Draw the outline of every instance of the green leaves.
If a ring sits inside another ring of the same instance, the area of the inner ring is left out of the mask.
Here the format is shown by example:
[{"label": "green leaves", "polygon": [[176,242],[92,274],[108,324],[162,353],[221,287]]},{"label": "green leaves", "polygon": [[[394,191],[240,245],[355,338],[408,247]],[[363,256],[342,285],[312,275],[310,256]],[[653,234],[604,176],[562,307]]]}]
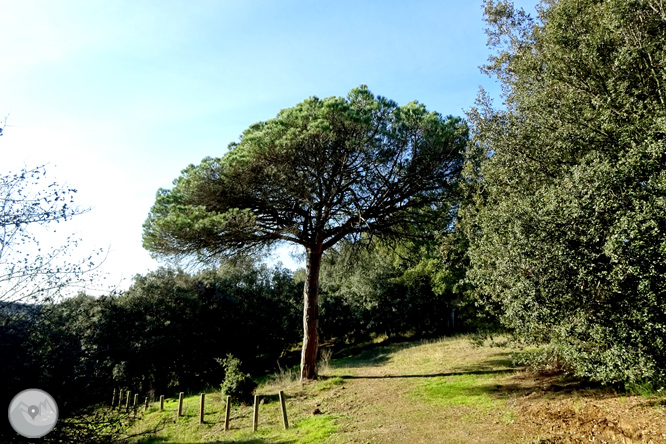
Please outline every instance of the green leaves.
[{"label": "green leaves", "polygon": [[488,158],[476,164],[471,158],[468,177],[476,190],[472,203],[462,209],[464,225],[470,240],[468,281],[474,285],[477,297],[501,313],[504,324],[527,342],[551,344],[550,358],[562,360],[572,372],[606,382],[665,377],[666,353],[661,339],[666,328],[666,287],[661,277],[666,271],[664,231],[666,226],[664,175],[666,162],[664,138],[664,71],[653,69],[665,63],[666,21],[663,6],[651,1],[561,1],[544,4],[537,22],[514,10],[505,2],[485,4],[493,42],[500,51],[486,68],[503,82],[507,110],[497,110],[481,97],[480,107],[469,112],[475,141]]},{"label": "green leaves", "polygon": [[214,258],[244,250],[256,250],[280,242],[293,242],[306,247],[325,250],[343,238],[353,238],[366,231],[381,236],[400,236],[416,220],[426,220],[422,209],[438,203],[439,195],[452,189],[459,173],[468,132],[461,119],[438,115],[415,101],[402,107],[387,99],[374,96],[364,85],[351,91],[347,97],[310,98],[295,106],[281,111],[276,118],[250,126],[224,157],[203,159],[202,164],[185,168],[171,190],[160,190],[144,227],[144,246],[157,256],[177,258]]},{"label": "green leaves", "polygon": [[216,361],[224,367],[225,375],[221,388],[222,392],[227,396],[231,396],[234,401],[239,401],[249,405],[251,401],[253,393],[257,385],[252,379],[248,373],[241,372],[241,360],[228,353],[225,359],[217,358]]}]

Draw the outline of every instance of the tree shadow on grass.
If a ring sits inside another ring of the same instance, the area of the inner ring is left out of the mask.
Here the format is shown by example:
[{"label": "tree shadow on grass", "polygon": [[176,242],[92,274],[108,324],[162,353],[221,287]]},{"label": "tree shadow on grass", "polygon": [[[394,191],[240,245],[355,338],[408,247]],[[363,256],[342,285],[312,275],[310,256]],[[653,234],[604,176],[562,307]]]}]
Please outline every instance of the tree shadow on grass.
[{"label": "tree shadow on grass", "polygon": [[410,340],[401,336],[397,336],[383,341],[379,343],[368,343],[354,346],[341,350],[335,354],[335,362],[331,364],[334,368],[357,367],[375,367],[382,366],[390,360],[391,355],[399,351],[423,345],[424,341],[418,341]]},{"label": "tree shadow on grass", "polygon": [[339,377],[343,379],[391,379],[414,378],[423,378],[446,377],[451,376],[474,375],[484,375],[501,374],[512,373],[516,371],[516,369],[496,369],[494,370],[476,370],[466,371],[448,372],[428,374],[397,375],[361,376],[352,375],[342,376]]},{"label": "tree shadow on grass", "polygon": [[[494,398],[525,397],[554,399],[570,397],[573,393],[586,394],[604,398],[621,396],[616,387],[609,387],[593,382],[566,376],[562,374],[543,374],[527,372],[525,366],[515,366],[514,361],[517,354],[526,353],[518,350],[504,351],[498,351],[485,359],[472,365],[462,366],[451,371],[425,374],[348,375],[337,376],[345,380],[380,379],[411,379],[427,381],[431,378],[440,378],[478,375],[492,377],[487,381],[481,381],[463,390],[471,390],[470,395],[486,394]],[[357,367],[379,367],[387,363],[396,352],[422,345],[424,341],[405,341],[405,338],[352,347],[339,353],[342,357],[335,360],[334,368]],[[660,400],[652,403],[663,405],[666,401]],[[492,378],[493,375],[500,376],[506,375],[506,377]]]},{"label": "tree shadow on grass", "polygon": [[381,366],[388,362],[390,358],[390,355],[396,351],[395,349],[388,349],[385,347],[378,347],[358,348],[343,352],[341,357],[337,357],[334,362],[331,363],[331,367],[335,368],[356,367],[374,367]]},{"label": "tree shadow on grass", "polygon": [[[447,372],[412,374],[356,375],[344,375],[339,377],[346,379],[389,379],[412,378],[425,378],[467,375],[485,375],[509,373],[524,369],[524,367],[514,365],[515,352],[498,352],[482,361],[469,365],[455,367]],[[390,360],[392,355],[398,351],[422,345],[418,342],[404,343],[365,349],[356,355],[336,360],[334,367],[339,369],[349,367],[357,368],[378,367]]]},{"label": "tree shadow on grass", "polygon": [[[503,398],[516,398],[523,397],[533,399],[559,400],[576,398],[600,400],[626,397],[636,395],[620,385],[604,384],[600,382],[583,379],[561,373],[550,373],[525,371],[519,372],[505,380],[497,381],[493,384],[489,384],[484,388],[492,396]],[[652,396],[645,396],[640,405],[646,407],[666,407],[666,399],[664,395],[654,395]]]},{"label": "tree shadow on grass", "polygon": [[[331,363],[331,367],[336,368],[348,368],[379,367],[388,363],[393,355],[398,352],[431,343],[455,337],[446,337],[430,339],[415,340],[398,336],[384,341],[380,343],[369,343],[353,346],[339,351],[335,353],[335,361]],[[483,370],[493,370],[499,367],[508,368],[521,368],[515,366],[513,362],[516,357],[524,352],[514,349],[510,351],[498,351],[483,361],[472,366],[468,366],[463,368],[458,368],[460,372]]]},{"label": "tree shadow on grass", "polygon": [[[484,393],[494,398],[525,397],[555,399],[569,397],[574,393],[587,394],[592,394],[596,397],[606,398],[620,396],[616,388],[606,386],[593,382],[571,377],[561,374],[543,374],[528,372],[524,366],[517,366],[513,363],[516,351],[502,352],[491,355],[482,361],[470,366],[461,367],[452,371],[422,374],[349,375],[338,376],[344,380],[383,379],[421,379],[425,381],[435,378],[470,376],[489,376],[491,380],[485,381],[481,380],[469,387],[460,389],[470,391],[469,396],[475,396]],[[400,350],[420,345],[418,342],[393,344],[371,348],[349,358],[343,359],[343,367],[346,362],[350,366],[361,367],[377,366],[390,359],[390,355]],[[497,379],[491,376],[507,376]]]},{"label": "tree shadow on grass", "polygon": [[592,395],[596,398],[613,398],[621,396],[615,387],[603,385],[597,382],[580,379],[562,374],[545,374],[525,372],[517,374],[508,380],[495,384],[490,384],[486,388],[490,393],[499,397],[529,397],[537,399],[545,398],[553,400],[570,397],[574,394],[585,396]]},{"label": "tree shadow on grass", "polygon": [[[251,438],[249,439],[236,439],[228,441],[224,440],[207,441],[206,444],[293,444],[297,441],[291,440],[284,440],[282,439],[276,440],[272,438]],[[194,443],[175,441],[168,440],[167,438],[161,437],[152,437],[139,442],[139,444],[201,444],[199,443]]]},{"label": "tree shadow on grass", "polygon": [[458,388],[470,396],[476,396],[484,394],[496,399],[520,398],[545,399],[552,400],[569,398],[573,395],[579,395],[583,397],[592,396],[597,399],[614,398],[622,395],[613,387],[605,386],[599,383],[576,378],[561,374],[552,374],[546,375],[527,371],[523,368],[517,369],[484,370],[472,371],[452,372],[428,375],[409,375],[401,377],[425,378],[442,377],[452,377],[474,375],[484,376],[501,375],[506,375],[506,377],[498,378],[482,378],[465,387]]}]

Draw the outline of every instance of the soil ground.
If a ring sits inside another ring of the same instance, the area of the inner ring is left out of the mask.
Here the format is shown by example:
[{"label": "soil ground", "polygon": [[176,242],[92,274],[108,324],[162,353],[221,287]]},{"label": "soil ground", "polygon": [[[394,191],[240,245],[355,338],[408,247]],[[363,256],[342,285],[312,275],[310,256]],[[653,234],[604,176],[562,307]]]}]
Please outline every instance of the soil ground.
[{"label": "soil ground", "polygon": [[[340,444],[511,443],[539,444],[582,443],[666,443],[666,402],[663,397],[646,397],[618,393],[612,389],[586,386],[580,382],[562,377],[534,374],[512,364],[512,350],[498,347],[474,347],[466,336],[438,340],[374,346],[324,364],[320,382],[302,385],[293,379],[294,374],[286,373],[260,386],[257,393],[263,400],[260,410],[260,427],[257,433],[250,432],[252,407],[236,407],[232,413],[232,431],[222,431],[223,402],[220,394],[211,394],[204,427],[197,424],[197,397],[190,398],[189,414],[143,443],[173,443],[186,444],[198,442],[222,443],[291,444],[321,443]],[[284,389],[292,428],[283,432],[276,393]],[[156,412],[146,416],[144,424],[148,425],[158,417],[173,414]]]}]

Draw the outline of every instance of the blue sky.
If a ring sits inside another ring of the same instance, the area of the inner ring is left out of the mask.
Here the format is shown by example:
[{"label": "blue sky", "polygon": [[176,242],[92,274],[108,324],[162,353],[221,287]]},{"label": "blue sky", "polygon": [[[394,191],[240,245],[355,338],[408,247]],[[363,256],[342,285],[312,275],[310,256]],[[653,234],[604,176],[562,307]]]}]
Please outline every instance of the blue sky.
[{"label": "blue sky", "polygon": [[[219,156],[252,123],[274,117],[280,109],[295,105],[310,96],[345,96],[350,89],[366,83],[372,92],[403,104],[415,99],[441,114],[461,115],[473,104],[480,84],[497,97],[499,87],[477,69],[488,58],[481,1],[418,0],[404,1],[206,1],[202,0],[60,1],[1,0],[0,113],[10,117],[0,144],[2,155],[1,173],[27,166],[48,164],[49,178],[78,188],[77,203],[94,208],[59,230],[76,233],[84,239],[80,252],[100,246],[110,250],[104,268],[112,283],[158,267],[141,246],[141,228],[159,187],[169,187],[182,169],[206,156]],[[277,253],[286,266],[298,266],[285,254]],[[514,3],[533,11],[534,1],[519,1]]]}]

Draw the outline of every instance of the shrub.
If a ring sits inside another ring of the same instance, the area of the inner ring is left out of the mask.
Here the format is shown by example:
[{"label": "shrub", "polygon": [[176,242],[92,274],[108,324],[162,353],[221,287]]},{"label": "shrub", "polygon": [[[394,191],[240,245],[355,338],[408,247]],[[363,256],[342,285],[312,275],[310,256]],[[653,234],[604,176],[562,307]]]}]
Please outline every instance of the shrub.
[{"label": "shrub", "polygon": [[253,392],[257,385],[251,378],[250,375],[241,371],[241,361],[229,353],[226,358],[216,360],[224,367],[225,373],[225,379],[221,386],[222,391],[228,396],[231,396],[232,400],[242,402],[240,403],[249,404],[252,398]]}]

